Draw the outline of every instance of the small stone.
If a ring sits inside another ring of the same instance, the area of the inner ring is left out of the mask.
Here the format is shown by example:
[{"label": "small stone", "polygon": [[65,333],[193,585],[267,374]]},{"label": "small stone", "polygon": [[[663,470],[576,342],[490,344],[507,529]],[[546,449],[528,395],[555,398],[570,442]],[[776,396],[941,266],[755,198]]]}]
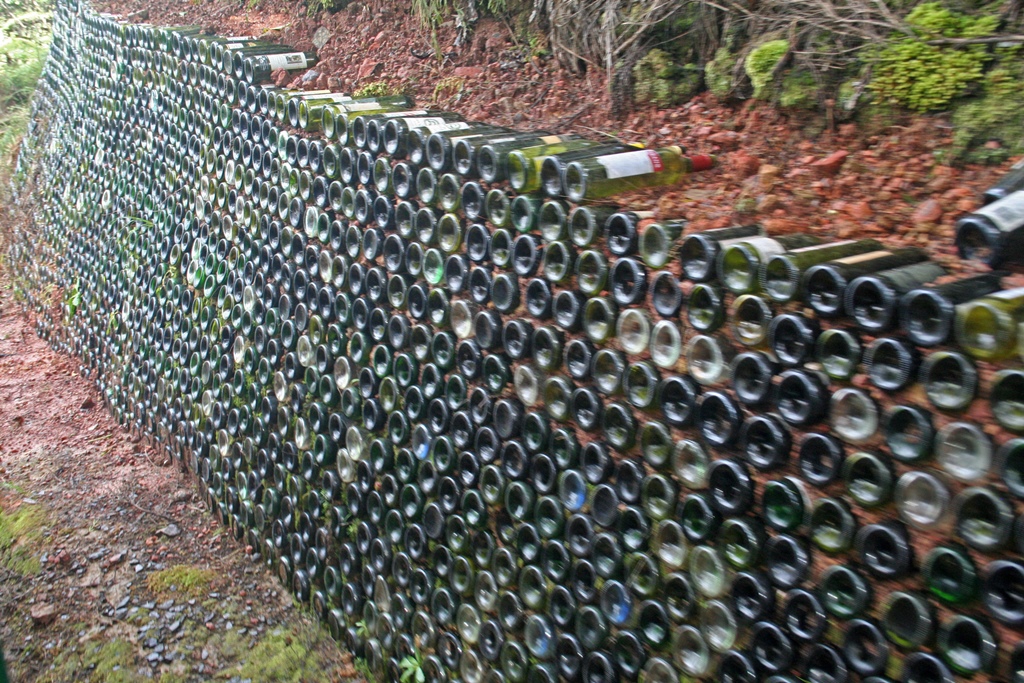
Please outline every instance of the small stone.
[{"label": "small stone", "polygon": [[301,81],[304,85],[315,81],[320,75],[319,71],[313,70],[309,70],[301,77]]},{"label": "small stone", "polygon": [[767,188],[772,186],[781,177],[782,169],[778,166],[767,164],[763,164],[758,169],[758,180],[762,188]]},{"label": "small stone", "polygon": [[485,71],[482,67],[470,66],[463,66],[455,68],[454,73],[455,77],[469,78],[478,78],[484,75]]},{"label": "small stone", "polygon": [[848,206],[848,211],[851,216],[860,220],[867,220],[873,217],[874,212],[870,205],[867,201],[859,201]]},{"label": "small stone", "polygon": [[167,629],[172,633],[178,631],[182,624],[182,620],[178,619],[170,624]]},{"label": "small stone", "polygon": [[740,135],[734,131],[722,131],[708,136],[708,141],[714,143],[726,146],[734,145],[739,141]]},{"label": "small stone", "polygon": [[35,625],[42,626],[48,625],[54,621],[57,615],[56,608],[51,604],[37,604],[32,607],[30,611],[30,615]]},{"label": "small stone", "polygon": [[95,406],[95,402],[92,397],[88,397],[82,402],[80,406],[80,410],[86,411],[91,409]]},{"label": "small stone", "polygon": [[324,26],[320,26],[314,33],[312,39],[312,43],[318,50],[322,48],[331,37],[331,31]]},{"label": "small stone", "polygon": [[928,199],[920,204],[915,210],[911,216],[911,220],[914,224],[918,225],[937,222],[941,217],[943,212],[941,204],[935,199]]},{"label": "small stone", "polygon": [[384,70],[384,63],[369,58],[362,62],[357,72],[357,78],[360,80],[379,76]]},{"label": "small stone", "polygon": [[813,162],[809,165],[821,175],[826,176],[835,175],[845,162],[846,158],[849,156],[849,152],[842,150],[833,153],[828,156]]},{"label": "small stone", "polygon": [[756,174],[761,166],[761,160],[752,155],[741,152],[733,156],[733,166],[736,170],[737,175],[741,178],[746,178]]},{"label": "small stone", "polygon": [[178,536],[181,532],[179,527],[175,523],[171,523],[166,526],[158,531],[157,533],[172,538]]}]

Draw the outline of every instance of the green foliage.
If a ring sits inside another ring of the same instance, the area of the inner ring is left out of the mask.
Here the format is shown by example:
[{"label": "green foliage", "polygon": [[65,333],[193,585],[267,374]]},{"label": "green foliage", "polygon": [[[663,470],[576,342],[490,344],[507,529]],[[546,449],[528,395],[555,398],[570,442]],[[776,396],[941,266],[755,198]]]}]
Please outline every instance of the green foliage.
[{"label": "green foliage", "polygon": [[279,681],[283,683],[299,683],[303,681],[322,680],[325,673],[320,669],[320,663],[310,650],[291,633],[279,629],[272,632],[259,641],[249,654],[239,673],[240,678],[262,681]]},{"label": "green foliage", "polygon": [[779,105],[785,108],[794,109],[814,109],[818,104],[817,92],[819,86],[812,74],[804,70],[796,69],[787,72],[782,79],[779,96]]},{"label": "green foliage", "polygon": [[413,12],[422,24],[427,27],[435,27],[441,24],[451,12],[451,8],[449,0],[412,0],[412,6]]},{"label": "green foliage", "polygon": [[927,41],[944,38],[972,38],[990,35],[996,30],[999,20],[996,16],[973,17],[946,9],[940,3],[932,2],[917,6],[905,19],[917,36],[896,38],[879,51],[871,88],[877,95],[916,111],[944,110],[957,97],[982,78],[984,66],[992,58],[984,45],[949,46],[945,45],[929,45]]},{"label": "green foliage", "polygon": [[400,677],[400,683],[425,683],[425,674],[422,668],[422,660],[418,652],[399,660],[399,667],[401,672]]},{"label": "green foliage", "polygon": [[401,94],[400,88],[391,85],[387,82],[382,80],[368,83],[356,89],[353,93],[353,98],[363,98],[384,97]]},{"label": "green foliage", "polygon": [[[1002,61],[986,75],[983,85],[983,96],[966,102],[957,107],[952,118],[954,129],[953,144],[949,152],[953,158],[978,163],[1001,163],[1011,156],[1024,153],[1024,109],[1019,104],[1024,101],[1024,65],[1017,56]],[[1002,144],[998,149],[987,149],[984,143],[995,140]]]},{"label": "green foliage", "polygon": [[35,40],[18,37],[8,37],[0,30],[0,168],[7,164],[28,123],[29,104],[44,63],[47,52],[46,44]]},{"label": "green foliage", "polygon": [[175,592],[193,597],[199,597],[206,593],[216,575],[212,570],[205,570],[186,565],[176,565],[169,568],[152,573],[147,578],[147,585],[154,593],[161,594]]},{"label": "green foliage", "polygon": [[[350,0],[308,0],[307,5],[307,15],[311,16],[321,11],[336,12],[348,6]],[[250,4],[258,3],[260,0],[249,0]]]},{"label": "green foliage", "polygon": [[37,574],[41,568],[38,557],[39,553],[37,546],[41,540],[47,521],[45,514],[39,506],[23,504],[11,512],[0,511],[0,565],[19,575],[28,576]]},{"label": "green foliage", "polygon": [[681,67],[674,62],[668,53],[656,48],[647,53],[633,68],[634,86],[634,100],[639,103],[651,102],[663,108],[686,101],[696,93],[700,86],[701,80],[700,70],[693,66]]},{"label": "green foliage", "polygon": [[747,56],[744,62],[744,69],[750,79],[754,89],[753,96],[758,99],[765,98],[768,94],[775,70],[779,63],[787,54],[789,50],[789,42],[783,39],[768,41],[753,49]]},{"label": "green foliage", "polygon": [[704,77],[708,90],[721,99],[727,98],[733,90],[733,74],[738,58],[726,48],[718,48],[714,59],[705,65]]}]

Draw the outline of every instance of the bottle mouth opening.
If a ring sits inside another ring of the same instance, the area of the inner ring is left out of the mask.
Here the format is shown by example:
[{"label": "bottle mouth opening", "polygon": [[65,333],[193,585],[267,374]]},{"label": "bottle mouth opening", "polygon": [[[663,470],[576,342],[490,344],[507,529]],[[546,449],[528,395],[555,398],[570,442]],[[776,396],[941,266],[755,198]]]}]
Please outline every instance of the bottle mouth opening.
[{"label": "bottle mouth opening", "polygon": [[735,293],[743,293],[751,290],[754,286],[758,263],[756,256],[743,245],[735,245],[725,250],[721,255],[720,273],[723,283],[729,290]]},{"label": "bottle mouth opening", "polygon": [[778,258],[771,258],[763,268],[763,280],[762,285],[766,292],[774,299],[780,301],[788,301],[795,297],[798,291],[800,271],[786,259]]},{"label": "bottle mouth opening", "polygon": [[973,260],[979,260],[990,264],[996,255],[996,245],[991,235],[979,226],[972,223],[965,223],[959,227],[956,240],[961,258]]}]

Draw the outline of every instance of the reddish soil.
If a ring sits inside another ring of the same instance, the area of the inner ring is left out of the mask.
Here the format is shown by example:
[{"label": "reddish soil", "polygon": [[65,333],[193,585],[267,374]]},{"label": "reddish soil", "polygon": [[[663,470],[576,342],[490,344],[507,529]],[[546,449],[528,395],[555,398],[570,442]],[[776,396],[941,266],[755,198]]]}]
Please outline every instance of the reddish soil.
[{"label": "reddish soil", "polygon": [[[0,636],[12,681],[203,681],[216,677],[234,680],[250,657],[285,655],[279,680],[330,681],[353,678],[351,659],[303,610],[295,609],[289,592],[209,515],[193,481],[173,463],[159,460],[145,442],[116,425],[93,384],[80,378],[76,359],[52,351],[20,313],[7,280],[0,281],[0,532],[8,530],[12,521],[29,514],[32,521],[9,542],[0,534]],[[154,591],[154,576],[171,567],[186,567],[206,579],[194,592],[164,586]]]}]

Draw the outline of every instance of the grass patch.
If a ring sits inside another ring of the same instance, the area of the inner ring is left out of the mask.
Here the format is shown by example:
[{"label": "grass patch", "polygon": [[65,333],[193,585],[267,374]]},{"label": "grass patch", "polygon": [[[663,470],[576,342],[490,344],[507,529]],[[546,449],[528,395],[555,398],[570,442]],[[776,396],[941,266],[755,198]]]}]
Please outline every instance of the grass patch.
[{"label": "grass patch", "polygon": [[48,9],[45,2],[28,1],[24,2],[0,3],[0,180],[6,178],[13,163],[15,151],[27,127],[31,99],[48,53],[50,16],[48,11],[36,11]]},{"label": "grass patch", "polygon": [[23,504],[10,512],[0,511],[0,565],[11,571],[23,576],[32,576],[39,573],[41,569],[37,544],[41,539],[48,526],[46,515],[40,506]]},{"label": "grass patch", "polygon": [[215,571],[200,569],[194,566],[182,565],[176,565],[169,568],[152,573],[147,578],[147,585],[153,592],[159,594],[176,593],[196,598],[200,597],[207,592],[216,575]]},{"label": "grass patch", "polygon": [[379,98],[403,94],[400,87],[391,85],[384,80],[372,82],[360,87],[353,92],[353,98]]},{"label": "grass patch", "polygon": [[308,680],[321,680],[323,673],[316,658],[294,635],[276,630],[264,636],[249,653],[241,668],[240,676],[244,679],[279,681],[283,683],[297,683]]}]

